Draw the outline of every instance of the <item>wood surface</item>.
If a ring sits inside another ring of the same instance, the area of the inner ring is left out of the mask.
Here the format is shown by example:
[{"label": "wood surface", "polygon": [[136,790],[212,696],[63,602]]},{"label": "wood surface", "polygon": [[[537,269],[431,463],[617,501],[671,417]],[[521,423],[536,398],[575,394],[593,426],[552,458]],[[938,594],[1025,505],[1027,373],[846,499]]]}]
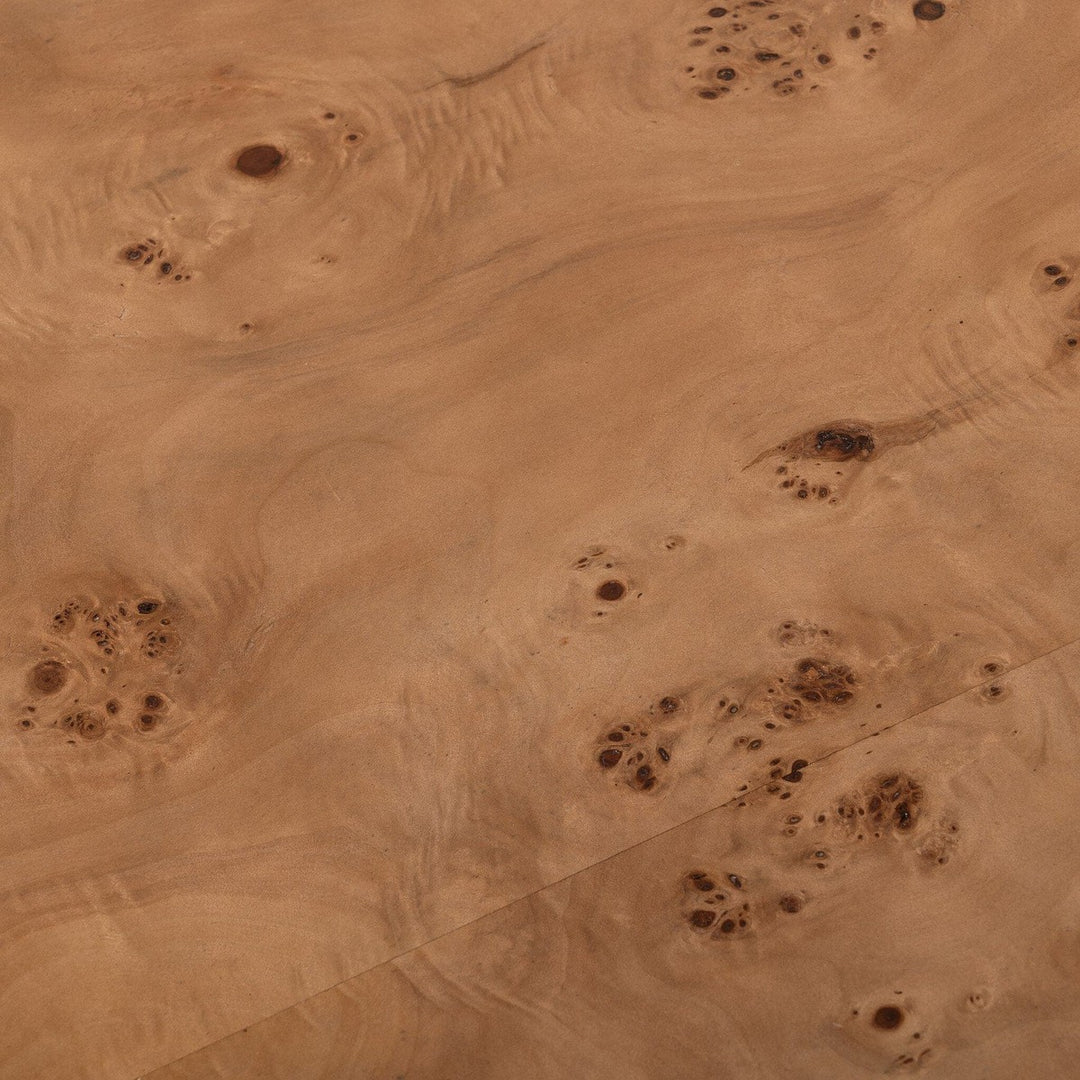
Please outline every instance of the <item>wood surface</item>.
[{"label": "wood surface", "polygon": [[837,1080],[912,1073],[947,1080],[1080,1077],[1080,558],[1080,344],[1080,105],[1074,96],[1080,8],[1067,0],[742,0],[727,4],[209,0],[188,4],[10,0],[1,8],[0,481],[3,661],[0,665],[0,1077],[4,1080]]}]

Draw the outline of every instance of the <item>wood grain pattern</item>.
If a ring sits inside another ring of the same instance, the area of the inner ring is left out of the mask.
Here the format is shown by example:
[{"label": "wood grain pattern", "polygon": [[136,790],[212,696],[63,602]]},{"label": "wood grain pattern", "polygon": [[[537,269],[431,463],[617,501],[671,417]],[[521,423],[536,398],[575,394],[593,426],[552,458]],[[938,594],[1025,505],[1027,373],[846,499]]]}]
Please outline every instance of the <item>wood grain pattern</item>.
[{"label": "wood grain pattern", "polygon": [[990,686],[972,690],[807,765],[801,780],[781,782],[778,794],[759,783],[746,795],[262,1022],[152,1075],[153,1080],[195,1077],[336,1077],[763,1076],[852,1078],[922,1072],[964,1079],[1001,1075],[1020,1064],[1041,1076],[1070,1076],[1075,1055],[1076,883],[1061,872],[1060,856],[1072,846],[1058,803],[1077,766],[1073,753],[1048,750],[1072,740],[1078,646],[1069,646]]},{"label": "wood grain pattern", "polygon": [[0,402],[2,863],[0,1077],[100,1078],[853,1078],[913,1070],[961,1080],[1070,1076],[1080,1037],[1076,802],[1078,285],[1075,111],[1068,98],[1080,13],[1062,0],[865,0],[512,7],[213,1],[178,10],[37,0],[5,7],[0,311],[5,377]]}]

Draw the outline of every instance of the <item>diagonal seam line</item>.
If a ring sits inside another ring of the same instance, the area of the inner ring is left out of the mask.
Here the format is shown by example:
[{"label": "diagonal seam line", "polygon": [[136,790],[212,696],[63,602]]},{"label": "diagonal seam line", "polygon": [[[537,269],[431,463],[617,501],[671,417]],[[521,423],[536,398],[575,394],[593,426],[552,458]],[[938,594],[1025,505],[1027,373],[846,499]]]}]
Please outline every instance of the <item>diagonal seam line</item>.
[{"label": "diagonal seam line", "polygon": [[[767,780],[748,790],[742,792],[643,839],[632,842],[625,847],[492,909],[344,978],[329,986],[197,1048],[153,1069],[135,1080],[148,1080],[155,1072],[175,1065],[246,1030],[268,1021],[319,996],[401,959],[523,902],[638,848],[708,816],[762,790],[771,781]],[[977,688],[1019,671],[1080,642],[1079,635],[982,682],[976,683],[833,750],[813,760],[803,768],[808,768],[857,747],[870,739],[959,699]]]}]

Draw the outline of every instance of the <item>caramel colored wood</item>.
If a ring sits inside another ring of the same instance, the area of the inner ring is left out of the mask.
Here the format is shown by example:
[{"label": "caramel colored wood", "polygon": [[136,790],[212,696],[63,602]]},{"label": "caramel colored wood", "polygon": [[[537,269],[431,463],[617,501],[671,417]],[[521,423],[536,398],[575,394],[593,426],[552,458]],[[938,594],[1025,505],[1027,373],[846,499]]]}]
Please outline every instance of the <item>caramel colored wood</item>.
[{"label": "caramel colored wood", "polygon": [[0,319],[5,375],[0,403],[0,602],[6,646],[0,672],[0,976],[0,1078],[227,1079],[845,1080],[914,1070],[953,1080],[1072,1076],[1080,1053],[1080,852],[1073,840],[1078,738],[1080,240],[1073,79],[1080,12],[1064,0],[743,0],[731,5],[414,4],[216,0],[186,7],[16,0],[2,9]]},{"label": "caramel colored wood", "polygon": [[[1039,1077],[1072,1077],[1076,1057],[1075,990],[1080,964],[1074,945],[1077,884],[1059,861],[1074,846],[1058,800],[1078,767],[1071,740],[1079,647],[1073,644],[987,687],[969,691],[808,765],[802,779],[737,799],[158,1071],[151,1080],[223,1077],[311,1080],[343,1076],[444,1078],[584,1076],[856,1078],[917,1073],[975,1080],[1023,1067]],[[936,779],[925,790],[913,770]],[[888,808],[876,822],[875,798]]]}]

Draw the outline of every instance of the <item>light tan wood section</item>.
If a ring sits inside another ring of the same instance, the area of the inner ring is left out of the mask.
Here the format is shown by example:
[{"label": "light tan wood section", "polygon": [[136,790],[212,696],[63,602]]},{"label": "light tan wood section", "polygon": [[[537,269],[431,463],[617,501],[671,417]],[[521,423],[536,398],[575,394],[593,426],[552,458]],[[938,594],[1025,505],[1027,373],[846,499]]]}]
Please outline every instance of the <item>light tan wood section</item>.
[{"label": "light tan wood section", "polygon": [[[3,655],[0,664],[0,1078],[438,1077],[842,1078],[913,1068],[974,1080],[1066,1075],[1078,1046],[1075,643],[1080,637],[1077,365],[1080,361],[1080,155],[1072,97],[1080,12],[1064,0],[808,0],[697,4],[225,2],[173,6],[26,0],[1,11],[0,482]],[[886,1003],[901,1011],[891,1029],[867,1021]],[[745,880],[743,916],[722,879]]]},{"label": "light tan wood section", "polygon": [[1061,812],[1061,798],[1074,788],[1078,645],[1072,646],[806,766],[801,780],[782,781],[775,793],[761,780],[751,793],[153,1074],[148,1080],[386,1078],[707,1077],[857,1078],[885,1075],[935,1075],[964,1080],[1002,1076],[1020,1063],[1037,1076],[1072,1077],[1076,1051],[1075,990],[1080,965],[1073,941],[1079,907],[1073,825]]}]

